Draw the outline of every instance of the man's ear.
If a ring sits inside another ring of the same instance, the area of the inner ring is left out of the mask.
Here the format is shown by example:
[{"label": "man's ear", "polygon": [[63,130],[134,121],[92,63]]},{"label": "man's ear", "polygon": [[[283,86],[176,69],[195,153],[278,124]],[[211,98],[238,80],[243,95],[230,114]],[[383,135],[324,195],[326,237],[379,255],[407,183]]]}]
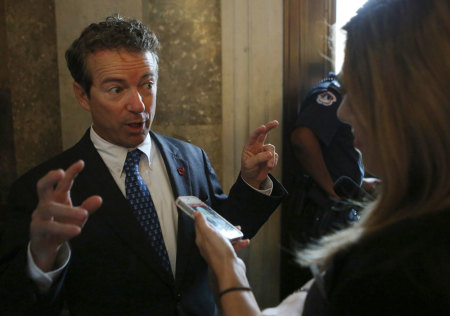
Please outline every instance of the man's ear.
[{"label": "man's ear", "polygon": [[91,110],[90,105],[90,101],[88,96],[84,89],[81,85],[76,82],[73,82],[73,88],[75,96],[80,104],[85,110],[90,112]]}]

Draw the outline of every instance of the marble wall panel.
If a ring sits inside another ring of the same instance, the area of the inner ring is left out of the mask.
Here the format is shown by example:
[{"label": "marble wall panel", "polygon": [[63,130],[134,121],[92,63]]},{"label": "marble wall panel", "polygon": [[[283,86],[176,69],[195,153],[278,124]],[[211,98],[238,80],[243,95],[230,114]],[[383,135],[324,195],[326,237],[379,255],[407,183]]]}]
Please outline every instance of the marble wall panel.
[{"label": "marble wall panel", "polygon": [[[0,69],[0,144],[1,142],[0,151],[0,214],[2,205],[6,202],[6,196],[10,185],[16,176],[16,168],[14,150],[14,141],[12,123],[12,116],[11,99],[9,83],[9,71],[6,64],[9,54],[7,47],[7,45],[0,45],[0,59],[2,62]],[[7,43],[5,18],[4,1],[0,1],[0,43]]]},{"label": "marble wall panel", "polygon": [[143,20],[158,36],[161,43],[158,91],[157,112],[153,128],[157,132],[188,140],[204,148],[210,157],[213,166],[220,177],[222,172],[221,152],[221,135],[222,113],[221,90],[221,39],[220,16],[220,0],[143,0]]},{"label": "marble wall panel", "polygon": [[108,16],[115,13],[125,16],[133,17],[137,19],[142,19],[142,0],[66,0],[55,2],[56,26],[60,93],[62,136],[63,148],[66,149],[74,145],[82,136],[91,124],[91,117],[90,113],[81,108],[74,95],[72,85],[73,80],[67,68],[64,55],[66,51],[72,43],[90,23],[103,21]]},{"label": "marble wall panel", "polygon": [[11,96],[14,137],[17,166],[17,173],[20,174],[57,153],[61,150],[61,133],[57,68],[55,21],[53,0],[29,1],[5,1],[5,15],[9,56],[8,61],[9,77]]},{"label": "marble wall panel", "polygon": [[61,151],[61,134],[56,55],[56,48],[54,0],[37,0],[23,1],[3,0],[1,4],[2,8],[2,22],[0,26],[2,37],[2,64],[2,110],[0,114],[2,118],[2,143],[9,147],[3,149],[9,151],[1,165],[3,178],[5,174],[17,176],[23,173],[32,167]]}]

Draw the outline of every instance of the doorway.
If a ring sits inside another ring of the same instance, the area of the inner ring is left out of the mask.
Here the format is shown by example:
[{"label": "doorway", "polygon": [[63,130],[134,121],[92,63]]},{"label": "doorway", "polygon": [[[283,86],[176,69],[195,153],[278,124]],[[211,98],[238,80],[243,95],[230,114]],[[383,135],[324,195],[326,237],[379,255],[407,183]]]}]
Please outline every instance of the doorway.
[{"label": "doorway", "polygon": [[292,226],[289,222],[289,213],[296,209],[295,190],[296,184],[301,173],[300,168],[294,157],[290,142],[290,136],[296,117],[299,104],[312,85],[322,78],[325,78],[330,71],[339,72],[343,62],[345,39],[345,33],[340,29],[345,24],[367,0],[284,0],[284,40],[283,93],[283,183],[290,194],[282,206],[281,225],[280,298],[282,299],[297,289],[311,277],[308,269],[301,269],[295,261],[295,242],[292,237],[294,234]]}]

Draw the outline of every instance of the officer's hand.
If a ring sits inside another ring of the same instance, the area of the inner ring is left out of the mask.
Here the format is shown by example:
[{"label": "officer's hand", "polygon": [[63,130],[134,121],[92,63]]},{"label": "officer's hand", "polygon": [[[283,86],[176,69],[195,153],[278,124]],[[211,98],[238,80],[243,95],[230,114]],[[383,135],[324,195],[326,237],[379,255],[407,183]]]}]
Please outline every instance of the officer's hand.
[{"label": "officer's hand", "polygon": [[376,193],[376,191],[378,187],[382,182],[380,179],[372,177],[363,178],[362,185],[363,189],[369,193],[372,194]]}]

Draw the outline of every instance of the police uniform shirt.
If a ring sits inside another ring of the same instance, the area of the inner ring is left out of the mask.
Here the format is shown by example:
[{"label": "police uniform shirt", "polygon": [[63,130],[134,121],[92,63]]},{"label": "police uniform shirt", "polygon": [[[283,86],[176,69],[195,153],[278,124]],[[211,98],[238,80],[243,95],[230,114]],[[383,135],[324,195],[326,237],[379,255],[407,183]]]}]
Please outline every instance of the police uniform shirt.
[{"label": "police uniform shirt", "polygon": [[350,125],[342,122],[337,118],[337,110],[342,99],[339,89],[339,84],[333,80],[335,76],[331,75],[331,77],[323,80],[312,88],[302,103],[295,123],[295,127],[303,126],[310,128],[320,142],[324,161],[329,171],[333,181],[344,175],[353,179],[356,183],[361,184],[364,172],[360,152],[354,148],[354,137],[352,133]]}]

